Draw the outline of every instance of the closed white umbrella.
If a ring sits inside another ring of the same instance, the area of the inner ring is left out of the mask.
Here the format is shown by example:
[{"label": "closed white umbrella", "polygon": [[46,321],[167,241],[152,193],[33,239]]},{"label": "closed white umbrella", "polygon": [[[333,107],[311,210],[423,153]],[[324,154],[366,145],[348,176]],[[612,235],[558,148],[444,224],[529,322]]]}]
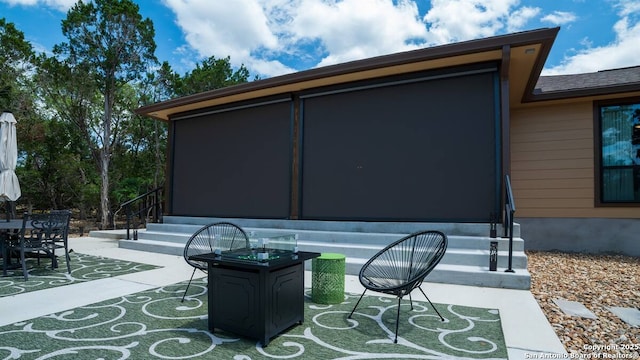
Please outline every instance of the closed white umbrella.
[{"label": "closed white umbrella", "polygon": [[21,192],[19,182],[15,172],[17,160],[16,120],[11,112],[3,112],[0,116],[0,199],[7,201],[15,201],[21,196]]}]

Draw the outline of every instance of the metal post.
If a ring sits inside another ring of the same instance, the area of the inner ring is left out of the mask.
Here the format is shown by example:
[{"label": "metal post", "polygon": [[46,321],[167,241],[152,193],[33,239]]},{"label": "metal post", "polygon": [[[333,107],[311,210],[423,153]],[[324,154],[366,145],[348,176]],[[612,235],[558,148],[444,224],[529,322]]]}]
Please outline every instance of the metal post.
[{"label": "metal post", "polygon": [[509,210],[508,208],[509,214],[509,220],[508,224],[509,230],[509,247],[508,264],[508,268],[504,271],[506,272],[513,273],[515,272],[512,268],[513,244],[513,213],[510,208]]},{"label": "metal post", "polygon": [[496,271],[497,269],[498,249],[497,250],[498,245],[498,241],[491,241],[490,244],[490,249],[489,270],[492,271]]},{"label": "metal post", "polygon": [[130,229],[131,225],[130,220],[130,212],[129,205],[126,205],[125,209],[126,217],[126,229],[127,227],[126,235],[126,239],[128,240],[132,239],[130,237]]},{"label": "metal post", "polygon": [[497,236],[497,216],[494,214],[496,213],[491,213],[490,216],[490,237],[492,238],[496,238]]}]

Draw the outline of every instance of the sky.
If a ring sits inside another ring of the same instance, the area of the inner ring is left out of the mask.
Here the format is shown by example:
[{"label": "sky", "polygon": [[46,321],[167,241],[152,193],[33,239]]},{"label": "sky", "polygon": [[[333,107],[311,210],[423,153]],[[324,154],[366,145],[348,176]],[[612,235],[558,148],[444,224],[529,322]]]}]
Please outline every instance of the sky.
[{"label": "sky", "polygon": [[[543,75],[575,74],[640,65],[640,0],[139,0],[140,15],[153,21],[156,34],[156,56],[161,61],[168,61],[174,70],[183,75],[209,56],[224,58],[228,56],[234,68],[243,65],[254,75],[266,78],[308,69],[388,54],[522,31],[553,27],[561,28],[544,67]],[[15,25],[38,52],[50,52],[54,45],[68,40],[61,34],[61,23],[75,0],[0,0],[0,17]]]}]

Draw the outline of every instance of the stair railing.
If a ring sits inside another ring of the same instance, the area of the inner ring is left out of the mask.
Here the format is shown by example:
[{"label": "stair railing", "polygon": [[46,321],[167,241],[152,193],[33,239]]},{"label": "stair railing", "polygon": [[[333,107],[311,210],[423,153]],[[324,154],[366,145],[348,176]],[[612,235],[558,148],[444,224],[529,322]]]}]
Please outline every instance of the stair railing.
[{"label": "stair railing", "polygon": [[516,210],[510,179],[508,173],[505,177],[505,198],[504,211],[505,213],[503,218],[504,238],[509,238],[508,268],[504,271],[512,273],[515,272],[512,267],[513,253],[513,238],[514,218],[514,214]]},{"label": "stair railing", "polygon": [[124,210],[126,217],[126,239],[131,240],[131,228],[137,229],[140,224],[146,224],[151,221],[155,223],[162,222],[162,185],[122,204],[116,213],[117,214],[120,210]]}]

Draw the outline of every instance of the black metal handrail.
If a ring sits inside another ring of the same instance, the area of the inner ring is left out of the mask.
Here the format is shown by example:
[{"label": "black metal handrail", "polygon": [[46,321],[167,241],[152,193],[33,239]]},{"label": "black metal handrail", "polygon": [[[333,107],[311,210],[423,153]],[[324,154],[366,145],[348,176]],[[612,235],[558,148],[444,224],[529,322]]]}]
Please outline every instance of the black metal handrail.
[{"label": "black metal handrail", "polygon": [[153,223],[158,223],[162,221],[162,185],[122,204],[116,213],[123,209],[124,209],[126,217],[126,239],[130,240],[130,230],[133,228],[137,229],[139,225],[148,223],[151,218]]},{"label": "black metal handrail", "polygon": [[509,238],[508,268],[504,272],[515,272],[512,268],[513,252],[513,238],[514,216],[516,209],[509,175],[505,175],[505,197],[504,212],[505,212],[503,220],[504,236]]}]

